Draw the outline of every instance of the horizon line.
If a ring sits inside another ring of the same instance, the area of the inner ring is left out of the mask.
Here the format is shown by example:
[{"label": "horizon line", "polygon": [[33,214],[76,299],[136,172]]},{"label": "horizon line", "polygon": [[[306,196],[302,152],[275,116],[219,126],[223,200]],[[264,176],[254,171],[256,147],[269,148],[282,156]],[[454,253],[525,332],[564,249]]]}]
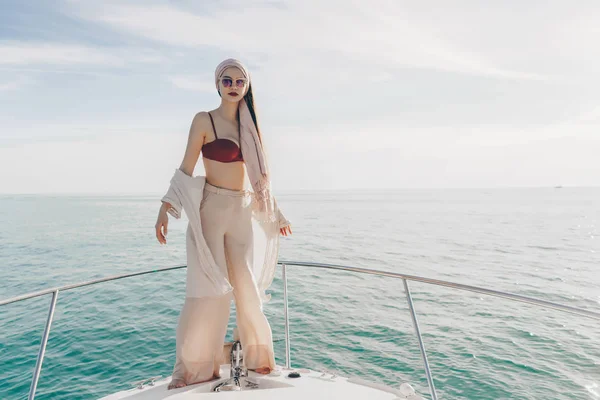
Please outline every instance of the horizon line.
[{"label": "horizon line", "polygon": [[[411,187],[385,188],[351,188],[329,189],[295,189],[281,190],[279,194],[296,194],[322,192],[322,193],[329,192],[366,191],[377,191],[381,192],[400,191],[444,190],[498,190],[521,189],[591,189],[600,188],[600,185],[571,185],[539,186],[507,186],[485,187]],[[0,196],[65,196],[154,196],[162,197],[165,193],[151,192],[43,192],[21,193],[0,192]]]}]

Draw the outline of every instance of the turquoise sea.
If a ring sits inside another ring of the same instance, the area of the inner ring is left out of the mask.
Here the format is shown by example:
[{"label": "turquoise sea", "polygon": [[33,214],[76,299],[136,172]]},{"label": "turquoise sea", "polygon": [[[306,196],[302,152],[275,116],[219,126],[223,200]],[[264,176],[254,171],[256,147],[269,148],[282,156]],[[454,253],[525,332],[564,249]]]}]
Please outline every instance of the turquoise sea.
[{"label": "turquoise sea", "polygon": [[[293,224],[294,235],[282,239],[280,259],[330,263],[413,274],[512,292],[600,312],[600,188],[567,188],[352,191],[281,193],[278,201]],[[600,323],[594,320],[466,292],[414,283],[411,287],[439,399],[600,399]],[[170,221],[168,245],[162,246],[155,240],[154,227],[160,196],[73,196],[1,195],[0,200],[0,299],[46,288],[117,274],[185,264],[185,219]],[[153,375],[169,376],[174,360],[175,329],[184,294],[184,269],[136,277],[60,293],[36,399],[93,399],[131,387],[131,383]],[[395,387],[408,380],[427,398],[427,384],[401,281],[395,279],[299,267],[288,267],[292,366],[335,371],[344,376],[363,376]],[[0,307],[0,400],[26,399],[51,297],[47,296]],[[274,333],[277,363],[285,364],[285,348],[281,272],[279,268],[271,292],[274,299],[264,308]],[[236,317],[232,307],[228,341]]]}]

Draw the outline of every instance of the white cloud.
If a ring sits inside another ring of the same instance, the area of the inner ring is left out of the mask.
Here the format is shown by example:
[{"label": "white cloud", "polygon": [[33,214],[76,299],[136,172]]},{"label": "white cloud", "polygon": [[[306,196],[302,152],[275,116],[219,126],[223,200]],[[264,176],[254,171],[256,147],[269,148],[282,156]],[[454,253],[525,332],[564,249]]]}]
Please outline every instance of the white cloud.
[{"label": "white cloud", "polygon": [[113,67],[123,67],[132,62],[147,63],[153,63],[161,61],[162,57],[150,50],[137,48],[125,48],[93,47],[76,44],[68,44],[47,42],[5,41],[0,43],[0,65],[16,66],[45,64],[66,66],[86,64]]},{"label": "white cloud", "polygon": [[[300,127],[273,126],[265,128],[267,148],[273,173],[273,183],[277,191],[315,189],[430,187],[476,187],[562,185],[597,185],[600,180],[600,171],[597,167],[597,156],[600,152],[600,140],[590,126],[584,137],[550,129],[522,136],[528,140],[519,141],[493,126],[478,127],[479,131],[493,133],[487,136],[465,138],[451,126],[444,129],[414,128],[399,129],[393,121],[373,120],[357,125],[325,123],[308,131]],[[187,133],[183,126],[174,133],[167,133],[167,128],[144,125],[128,126],[109,120],[105,124],[77,125],[60,124],[47,126],[51,133],[64,135],[61,140],[39,140],[0,147],[0,193],[161,193],[166,190],[171,175],[181,162],[187,141]],[[198,161],[196,174],[203,174],[202,162]],[[77,138],[84,129],[88,138]]]},{"label": "white cloud", "polygon": [[159,192],[167,189],[170,178],[174,170],[179,166],[185,145],[185,136],[175,140],[169,135],[126,134],[102,137],[101,131],[91,139],[68,139],[58,142],[36,142],[0,147],[0,179],[3,183],[1,193],[138,193]]},{"label": "white cloud", "polygon": [[[186,10],[165,2],[146,6],[109,0],[101,4],[74,0],[66,12],[83,19],[119,42],[117,47],[106,45],[17,41],[0,41],[0,69],[15,74],[0,81],[0,96],[12,100],[1,112],[0,177],[5,192],[162,192],[184,152],[190,120],[194,113],[219,101],[213,82],[213,69],[222,58],[239,57],[250,67],[256,88],[261,117],[277,190],[371,187],[491,186],[553,184],[597,184],[600,180],[596,154],[600,153],[598,100],[595,94],[600,82],[595,72],[600,60],[589,44],[600,40],[591,19],[580,16],[591,11],[547,5],[538,19],[539,7],[523,3],[448,7],[445,3],[380,1],[372,4],[359,1],[251,2],[234,0],[212,4],[189,3]],[[40,82],[60,70],[67,73],[58,75],[49,93],[23,91],[20,96],[13,96],[21,87]],[[40,110],[47,99],[57,99],[51,110],[33,121],[22,117],[38,97]],[[72,100],[78,93],[95,89],[94,96],[77,104]],[[68,82],[74,67],[79,74],[97,74]],[[183,91],[164,90],[167,82]]]},{"label": "white cloud", "polygon": [[180,75],[176,76],[169,76],[168,80],[175,86],[182,89],[210,93],[215,93],[216,90],[214,85],[212,83],[214,78],[208,76],[200,77],[193,75]]},{"label": "white cloud", "polygon": [[34,81],[30,78],[22,76],[18,76],[11,80],[2,82],[1,80],[0,83],[0,92],[5,91],[11,91],[19,89],[22,87],[30,84]]},{"label": "white cloud", "polygon": [[158,117],[151,120],[140,118],[133,121],[128,119],[113,117],[109,120],[101,120],[81,119],[69,121],[59,120],[31,120],[25,125],[20,121],[9,118],[0,114],[0,124],[3,128],[3,134],[0,138],[0,143],[7,146],[26,145],[34,143],[49,143],[87,141],[117,140],[122,137],[127,138],[133,136],[145,136],[152,137],[156,135],[165,134],[175,131],[186,133],[188,121],[183,122],[175,127],[172,120],[165,116],[164,120]]},{"label": "white cloud", "polygon": [[0,64],[11,65],[48,64],[67,65],[76,64],[123,65],[123,61],[114,55],[99,51],[96,49],[78,45],[68,45],[57,43],[38,43],[16,42],[8,42],[0,43],[0,53],[3,55],[0,59]]},{"label": "white cloud", "polygon": [[[574,122],[583,124],[590,123],[595,123],[598,125],[600,125],[600,106],[596,106],[589,110],[582,113],[574,118]],[[598,128],[598,132],[600,132],[600,126]],[[597,134],[600,136],[600,133]]]},{"label": "white cloud", "polygon": [[[96,22],[101,22],[121,31],[172,46],[198,48],[211,47],[257,64],[262,69],[272,70],[302,60],[311,59],[318,60],[316,66],[321,73],[332,61],[351,69],[356,62],[361,64],[368,59],[371,74],[373,69],[406,67],[431,69],[514,79],[541,80],[547,77],[532,71],[518,71],[491,64],[482,53],[471,52],[447,40],[407,12],[401,3],[381,2],[376,6],[362,2],[334,1],[287,2],[275,7],[267,3],[240,4],[236,12],[243,17],[232,19],[230,6],[204,10],[205,14],[194,13],[168,5],[141,6],[118,3],[103,3],[101,7],[87,3],[77,3],[76,11],[79,15]],[[299,64],[294,72],[304,70]]]}]

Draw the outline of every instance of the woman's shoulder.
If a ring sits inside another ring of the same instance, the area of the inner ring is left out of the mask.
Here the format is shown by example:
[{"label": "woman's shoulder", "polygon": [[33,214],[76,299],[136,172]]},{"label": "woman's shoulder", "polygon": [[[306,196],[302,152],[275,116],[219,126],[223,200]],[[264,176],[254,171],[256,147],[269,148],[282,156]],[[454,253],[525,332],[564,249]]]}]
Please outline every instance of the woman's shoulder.
[{"label": "woman's shoulder", "polygon": [[211,123],[208,111],[198,111],[194,116],[192,122],[192,130],[200,132],[206,132],[211,130]]},{"label": "woman's shoulder", "polygon": [[199,122],[208,121],[209,119],[209,111],[198,111],[194,116],[193,121],[195,122]]}]

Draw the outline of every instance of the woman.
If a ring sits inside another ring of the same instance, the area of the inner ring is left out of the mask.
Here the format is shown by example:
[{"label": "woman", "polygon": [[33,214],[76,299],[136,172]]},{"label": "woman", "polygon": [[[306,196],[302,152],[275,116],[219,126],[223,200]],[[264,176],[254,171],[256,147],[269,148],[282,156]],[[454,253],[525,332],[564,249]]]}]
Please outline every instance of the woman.
[{"label": "woman", "polygon": [[[239,60],[228,59],[218,65],[215,72],[215,84],[221,99],[221,105],[215,110],[197,113],[192,122],[184,158],[172,179],[168,193],[164,196],[155,227],[158,241],[166,245],[168,213],[178,218],[183,208],[189,219],[186,241],[186,250],[188,262],[186,282],[186,298],[178,323],[176,339],[176,361],[169,389],[177,388],[218,378],[232,297],[236,302],[237,328],[234,332],[234,341],[238,333],[244,352],[244,366],[261,374],[267,374],[275,368],[271,328],[262,310],[262,305],[270,299],[263,291],[272,283],[277,256],[280,235],[292,234],[291,226],[279,209],[270,189],[270,177],[256,115],[249,72]],[[206,173],[206,177],[193,177],[193,171],[201,152]],[[246,173],[254,191],[244,190]]]}]

